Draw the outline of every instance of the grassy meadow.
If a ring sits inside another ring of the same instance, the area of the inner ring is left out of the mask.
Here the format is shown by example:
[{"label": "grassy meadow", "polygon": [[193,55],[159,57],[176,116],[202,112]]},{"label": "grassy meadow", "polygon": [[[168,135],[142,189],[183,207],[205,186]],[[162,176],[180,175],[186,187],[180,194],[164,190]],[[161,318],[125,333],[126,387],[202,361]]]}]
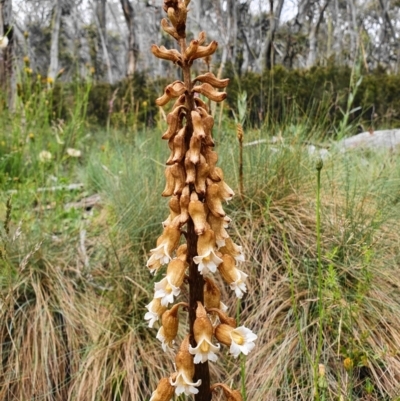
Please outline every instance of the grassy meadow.
[{"label": "grassy meadow", "polygon": [[[163,170],[169,147],[160,137],[166,126],[161,113],[152,128],[135,123],[135,110],[125,112],[124,124],[115,124],[117,116],[102,127],[91,124],[85,113],[91,84],[76,84],[74,100],[68,100],[68,115],[63,121],[51,113],[52,88],[40,83],[19,99],[15,113],[0,109],[0,400],[93,401],[148,401],[160,378],[172,371],[172,355],[161,352],[155,329],[149,329],[143,318],[153,293],[153,283],[161,278],[150,276],[146,264],[148,253],[154,246],[168,212],[167,199],[160,197],[165,183]],[[247,259],[243,268],[249,275],[249,291],[237,305],[227,293],[223,294],[231,316],[240,308],[242,323],[259,335],[254,352],[240,361],[224,355],[212,368],[213,382],[221,378],[238,389],[245,377],[248,401],[321,400],[400,400],[400,159],[395,152],[354,151],[340,154],[327,134],[323,106],[318,117],[311,121],[303,110],[290,109],[280,124],[267,120],[258,130],[245,126],[243,154],[243,194],[234,198],[225,209],[232,220],[229,231],[236,243],[243,245]],[[215,110],[214,138],[226,181],[239,194],[239,145],[235,121],[225,108]],[[331,147],[323,163],[306,148],[311,143]],[[356,133],[352,125],[341,125],[339,134]]]}]

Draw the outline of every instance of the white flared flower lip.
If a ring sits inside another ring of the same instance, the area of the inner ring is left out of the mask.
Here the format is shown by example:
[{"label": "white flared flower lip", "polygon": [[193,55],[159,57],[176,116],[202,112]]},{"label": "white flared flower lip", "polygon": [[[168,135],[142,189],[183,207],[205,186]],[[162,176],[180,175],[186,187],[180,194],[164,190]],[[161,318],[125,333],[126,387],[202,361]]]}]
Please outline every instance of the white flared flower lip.
[{"label": "white flared flower lip", "polygon": [[[168,264],[172,258],[171,257],[168,253],[168,245],[164,243],[155,248],[150,250],[151,254],[151,255],[146,265],[150,269],[151,273],[154,273],[157,268],[162,265]],[[155,265],[159,265],[157,267],[153,268],[151,268]]]},{"label": "white flared flower lip", "polygon": [[236,245],[236,247],[238,254],[235,256],[234,257],[237,263],[238,262],[243,262],[245,261],[245,257],[244,255],[242,246]]},{"label": "white flared flower lip", "polygon": [[[164,333],[164,329],[163,326],[161,326],[157,333],[156,338],[157,339],[162,343],[162,348],[164,352],[167,352],[167,350],[173,350],[173,349],[166,340]],[[173,340],[172,339],[171,344],[173,344],[176,342]]]},{"label": "white flared flower lip", "polygon": [[175,392],[175,394],[179,396],[180,394],[185,393],[185,395],[197,394],[199,391],[196,387],[200,386],[202,382],[200,378],[196,383],[191,382],[192,379],[189,379],[184,372],[178,372],[178,374],[175,379],[175,381],[174,382],[172,378],[170,378],[170,384],[175,387],[176,387]]},{"label": "white flared flower lip", "polygon": [[235,293],[238,298],[242,298],[244,293],[248,292],[247,291],[246,283],[245,282],[248,276],[247,274],[242,271],[236,268],[237,278],[233,283],[230,283],[230,288],[235,291]]},{"label": "white flared flower lip", "polygon": [[180,293],[180,288],[175,286],[170,282],[170,278],[166,275],[160,282],[156,282],[154,286],[155,290],[154,298],[161,298],[161,305],[167,307],[169,303],[173,303],[174,301],[174,296],[178,296]]},{"label": "white flared flower lip", "polygon": [[[205,336],[201,338],[196,347],[193,348],[190,344],[189,347],[189,353],[193,355],[194,355],[194,364],[203,363],[209,360],[213,362],[217,362],[218,356],[214,353],[220,350],[220,344],[215,345],[209,340],[208,340]],[[201,348],[204,341],[205,342],[209,345],[209,351],[207,352],[202,352]]]},{"label": "white flared flower lip", "polygon": [[153,310],[154,302],[154,300],[147,305],[146,304],[146,308],[149,310],[147,311],[144,317],[144,319],[149,321],[148,324],[148,325],[151,329],[153,327],[155,322],[159,320],[159,316],[157,312]]},{"label": "white flared flower lip", "polygon": [[[240,326],[240,327],[233,329],[230,334],[232,341],[230,348],[230,352],[236,359],[240,353],[247,355],[252,351],[255,346],[254,341],[259,337],[255,334],[249,329],[244,326]],[[240,336],[243,340],[243,344],[238,344],[235,340],[235,335]]]},{"label": "white flared flower lip", "polygon": [[222,259],[217,256],[214,250],[210,249],[206,254],[193,257],[193,261],[197,264],[198,264],[198,271],[203,275],[208,273],[209,272],[215,273],[217,269],[217,266],[221,264],[223,262]]}]

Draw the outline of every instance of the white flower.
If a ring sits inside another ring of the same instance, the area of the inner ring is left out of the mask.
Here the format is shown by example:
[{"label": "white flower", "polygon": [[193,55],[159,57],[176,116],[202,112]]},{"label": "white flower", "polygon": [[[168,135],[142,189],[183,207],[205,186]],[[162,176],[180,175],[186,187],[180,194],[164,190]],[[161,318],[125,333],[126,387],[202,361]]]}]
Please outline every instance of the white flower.
[{"label": "white flower", "polygon": [[182,370],[177,374],[174,382],[173,378],[170,378],[170,384],[176,387],[175,392],[175,394],[179,396],[179,395],[183,393],[186,395],[196,394],[200,391],[195,387],[201,386],[201,382],[200,378],[196,383],[193,383],[189,377],[184,373],[186,372]]},{"label": "white flower", "polygon": [[214,250],[210,248],[205,254],[193,257],[193,261],[197,264],[198,264],[198,271],[203,275],[208,273],[209,272],[215,273],[218,265],[222,263],[222,259],[217,256]]},{"label": "white flower", "polygon": [[0,49],[5,49],[7,46],[9,42],[9,40],[7,36],[0,36]]},{"label": "white flower", "polygon": [[39,161],[43,163],[50,162],[52,158],[52,154],[48,151],[44,150],[39,153]]},{"label": "white flower", "polygon": [[241,327],[236,328],[231,331],[230,336],[232,340],[230,348],[230,352],[236,359],[241,352],[246,356],[255,346],[254,342],[257,338],[257,335],[255,334],[249,329],[243,326],[239,326]]},{"label": "white flower", "polygon": [[162,343],[162,348],[164,352],[167,352],[167,348],[169,350],[173,350],[172,345],[176,342],[173,340],[167,339],[165,336],[164,332],[164,328],[162,325],[158,331],[156,338]]},{"label": "white flower", "polygon": [[73,148],[68,148],[66,151],[69,156],[79,158],[77,157],[81,157],[81,151]]},{"label": "white flower", "polygon": [[161,266],[168,263],[171,259],[171,257],[168,253],[167,246],[166,244],[161,244],[156,248],[149,250],[152,254],[147,263],[147,267],[151,268],[150,269],[150,272],[153,273]]},{"label": "white flower", "polygon": [[178,227],[170,226],[166,226],[163,233],[158,239],[157,242],[157,247],[150,250],[151,255],[147,263],[147,266],[152,274],[162,265],[167,264],[172,259],[171,256],[172,252],[178,247],[181,233]]},{"label": "white flower", "polygon": [[196,348],[189,346],[189,350],[190,354],[194,355],[194,363],[196,364],[205,362],[209,360],[213,362],[217,362],[218,356],[214,353],[220,350],[220,344],[215,345],[210,342],[205,335],[197,344]]},{"label": "white flower", "polygon": [[151,300],[150,304],[146,305],[146,307],[148,311],[145,315],[144,320],[149,320],[148,324],[150,328],[152,328],[155,322],[159,320],[160,316],[165,312],[166,308],[166,307],[161,305],[161,300],[158,298]]},{"label": "white flower", "polygon": [[174,296],[178,296],[180,293],[180,288],[175,286],[171,283],[170,278],[166,275],[160,282],[156,282],[155,285],[155,291],[154,298],[161,298],[161,305],[166,307],[169,303],[173,303],[174,301]]},{"label": "white flower", "polygon": [[248,276],[247,274],[242,271],[238,269],[235,269],[237,275],[237,279],[234,282],[230,283],[230,288],[235,291],[237,298],[242,298],[243,294],[247,292],[247,288],[245,282]]}]

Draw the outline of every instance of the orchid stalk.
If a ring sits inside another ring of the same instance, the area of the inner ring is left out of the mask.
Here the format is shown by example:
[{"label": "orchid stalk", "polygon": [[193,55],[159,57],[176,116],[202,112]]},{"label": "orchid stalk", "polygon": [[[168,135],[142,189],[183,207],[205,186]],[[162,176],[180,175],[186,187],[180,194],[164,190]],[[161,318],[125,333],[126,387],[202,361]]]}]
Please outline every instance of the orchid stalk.
[{"label": "orchid stalk", "polygon": [[[225,92],[219,91],[228,85],[229,79],[219,79],[209,72],[192,77],[191,67],[196,60],[203,59],[207,66],[218,45],[214,40],[206,45],[206,33],[202,32],[188,44],[186,38],[186,19],[190,0],[164,0],[163,8],[168,17],[161,20],[162,29],[176,40],[179,50],[153,45],[151,49],[155,57],[172,62],[182,69],[182,78],[166,86],[163,95],[155,101],[159,107],[172,103],[167,119],[168,128],[161,138],[167,141],[171,153],[167,161],[165,170],[166,184],[162,196],[169,197],[169,215],[163,223],[164,229],[151,253],[147,263],[150,273],[155,273],[167,266],[165,276],[155,284],[154,298],[147,307],[148,311],[145,317],[151,327],[161,322],[157,335],[165,352],[174,352],[174,344],[178,343],[179,312],[187,309],[189,316],[189,332],[181,342],[175,357],[175,372],[168,378],[162,379],[149,400],[170,401],[174,395],[194,396],[195,401],[211,401],[213,392],[222,390],[226,400],[242,400],[239,392],[222,383],[211,384],[208,362],[216,362],[222,344],[226,345],[235,359],[241,353],[247,355],[255,346],[256,335],[249,329],[243,326],[237,328],[235,319],[226,315],[226,307],[221,300],[221,292],[212,277],[219,274],[237,297],[241,298],[247,290],[246,284],[247,274],[237,267],[244,259],[242,248],[233,242],[227,231],[230,221],[223,208],[223,203],[233,198],[234,192],[225,182],[222,169],[217,166],[218,156],[214,149],[215,144],[212,135],[214,121],[206,101],[222,102],[227,96]],[[188,298],[174,305],[175,299],[189,293]],[[180,292],[183,285],[189,285],[188,291]]]}]

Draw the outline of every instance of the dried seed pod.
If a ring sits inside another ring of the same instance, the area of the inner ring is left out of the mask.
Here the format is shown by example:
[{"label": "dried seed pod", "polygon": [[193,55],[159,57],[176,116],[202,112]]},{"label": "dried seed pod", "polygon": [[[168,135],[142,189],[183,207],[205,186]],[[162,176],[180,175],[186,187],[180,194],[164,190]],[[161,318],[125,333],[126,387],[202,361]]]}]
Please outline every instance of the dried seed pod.
[{"label": "dried seed pod", "polygon": [[166,60],[171,61],[175,64],[182,64],[182,57],[180,53],[175,49],[167,49],[163,46],[158,47],[157,45],[153,44],[151,48],[152,53],[158,58]]},{"label": "dried seed pod", "polygon": [[181,105],[177,107],[172,111],[172,112],[167,115],[167,121],[168,127],[167,131],[163,134],[162,139],[164,139],[169,140],[172,136],[176,134],[177,130],[180,128],[182,121],[182,115],[185,108],[185,107]]},{"label": "dried seed pod", "polygon": [[180,37],[177,32],[175,28],[170,26],[167,19],[163,18],[161,21],[161,25],[163,30],[167,33],[173,37],[178,41],[180,40]]},{"label": "dried seed pod", "polygon": [[207,83],[211,85],[215,88],[219,88],[219,89],[227,87],[229,83],[229,79],[218,79],[212,72],[208,72],[206,73],[198,76],[193,80],[193,84],[197,81],[204,83]]},{"label": "dried seed pod", "polygon": [[228,95],[224,92],[219,92],[214,89],[211,85],[207,83],[202,83],[204,84],[198,85],[193,87],[193,92],[196,92],[202,94],[212,101],[219,102],[223,101],[226,97]]},{"label": "dried seed pod", "polygon": [[206,199],[207,205],[211,213],[215,215],[217,217],[224,217],[226,214],[223,209],[221,201],[220,188],[218,184],[214,183],[210,185],[207,185],[206,190]]},{"label": "dried seed pod", "polygon": [[199,46],[196,52],[192,57],[193,60],[210,56],[213,54],[214,54],[218,47],[218,43],[216,41],[212,41],[206,46]]}]

